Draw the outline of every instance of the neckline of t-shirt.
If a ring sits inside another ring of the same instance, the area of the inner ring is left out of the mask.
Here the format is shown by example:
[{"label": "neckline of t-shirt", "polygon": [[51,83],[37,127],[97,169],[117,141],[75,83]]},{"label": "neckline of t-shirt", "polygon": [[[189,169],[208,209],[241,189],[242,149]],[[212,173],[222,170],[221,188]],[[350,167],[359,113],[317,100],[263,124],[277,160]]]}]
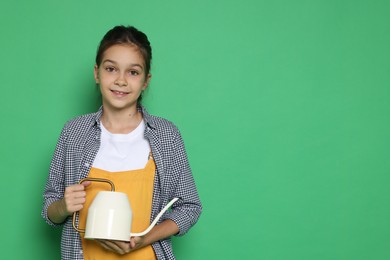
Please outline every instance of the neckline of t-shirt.
[{"label": "neckline of t-shirt", "polygon": [[110,137],[112,139],[119,141],[128,141],[133,139],[136,138],[142,134],[143,134],[145,128],[144,121],[145,120],[141,120],[141,121],[137,127],[132,131],[130,133],[124,134],[115,134],[108,131],[100,121],[100,126],[102,130],[102,135]]}]

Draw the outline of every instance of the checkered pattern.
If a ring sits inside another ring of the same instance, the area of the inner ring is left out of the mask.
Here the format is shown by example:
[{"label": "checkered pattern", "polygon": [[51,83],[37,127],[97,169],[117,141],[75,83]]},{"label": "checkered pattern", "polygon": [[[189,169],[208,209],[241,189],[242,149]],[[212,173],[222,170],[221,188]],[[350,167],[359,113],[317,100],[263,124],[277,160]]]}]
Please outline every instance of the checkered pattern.
[{"label": "checkered pattern", "polygon": [[[177,224],[180,230],[178,236],[185,234],[197,221],[201,213],[202,208],[188,161],[183,141],[179,131],[176,126],[167,120],[157,117],[148,114],[144,108],[140,107],[146,126],[144,135],[150,144],[156,166],[152,207],[151,222],[169,201],[175,197],[180,199],[174,203],[171,211],[167,212],[160,220],[171,219]],[[102,114],[102,107],[95,113],[80,116],[68,122],[64,127],[59,138],[50,167],[50,171],[44,192],[44,202],[42,215],[46,222],[53,226],[60,226],[50,221],[47,216],[47,208],[53,202],[63,198],[65,187],[79,182],[80,179],[87,177],[100,146],[101,131],[100,126],[100,118]],[[84,258],[79,234],[73,229],[71,216],[63,223],[63,228],[61,244],[61,251],[62,259],[76,260]],[[175,259],[170,238],[156,242],[152,245],[158,259]]]}]

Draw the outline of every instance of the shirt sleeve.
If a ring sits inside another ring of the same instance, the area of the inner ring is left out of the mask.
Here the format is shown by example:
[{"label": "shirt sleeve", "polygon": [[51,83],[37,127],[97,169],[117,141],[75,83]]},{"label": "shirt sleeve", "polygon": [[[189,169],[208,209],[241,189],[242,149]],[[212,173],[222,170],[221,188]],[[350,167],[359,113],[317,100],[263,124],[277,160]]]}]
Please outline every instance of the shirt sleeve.
[{"label": "shirt sleeve", "polygon": [[54,226],[59,226],[59,224],[54,223],[48,218],[47,211],[48,207],[54,202],[59,200],[63,198],[65,189],[65,177],[64,179],[65,171],[66,149],[66,141],[67,137],[66,130],[66,125],[62,131],[58,140],[50,166],[48,178],[44,189],[43,200],[43,208],[41,214],[48,224]]},{"label": "shirt sleeve", "polygon": [[189,229],[196,223],[202,212],[202,207],[192,173],[190,167],[181,135],[179,131],[177,131],[177,135],[173,142],[172,156],[172,166],[170,170],[177,179],[175,182],[176,187],[171,187],[174,191],[173,196],[180,199],[174,203],[172,207],[172,211],[166,215],[166,218],[170,219],[178,225],[180,231],[176,236],[181,236],[188,232]]}]

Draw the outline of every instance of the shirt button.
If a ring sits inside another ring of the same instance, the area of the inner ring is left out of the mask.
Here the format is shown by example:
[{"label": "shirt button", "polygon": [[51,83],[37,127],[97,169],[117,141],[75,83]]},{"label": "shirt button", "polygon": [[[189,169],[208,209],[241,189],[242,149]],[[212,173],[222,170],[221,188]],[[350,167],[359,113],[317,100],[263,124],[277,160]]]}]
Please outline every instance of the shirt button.
[{"label": "shirt button", "polygon": [[83,254],[83,250],[81,250],[80,249],[79,254]]},{"label": "shirt button", "polygon": [[89,163],[85,163],[84,165],[85,167],[89,167]]}]

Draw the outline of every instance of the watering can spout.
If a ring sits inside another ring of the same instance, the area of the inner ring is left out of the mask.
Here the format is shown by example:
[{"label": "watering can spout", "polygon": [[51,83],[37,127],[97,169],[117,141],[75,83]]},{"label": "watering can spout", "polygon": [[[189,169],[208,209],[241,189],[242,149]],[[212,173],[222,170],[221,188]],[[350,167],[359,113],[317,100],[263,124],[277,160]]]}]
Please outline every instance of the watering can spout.
[{"label": "watering can spout", "polygon": [[156,217],[149,227],[144,231],[139,233],[130,233],[130,236],[136,237],[139,236],[143,236],[147,234],[157,223],[158,221],[165,212],[179,199],[177,198],[175,198],[171,200],[162,210]]}]

